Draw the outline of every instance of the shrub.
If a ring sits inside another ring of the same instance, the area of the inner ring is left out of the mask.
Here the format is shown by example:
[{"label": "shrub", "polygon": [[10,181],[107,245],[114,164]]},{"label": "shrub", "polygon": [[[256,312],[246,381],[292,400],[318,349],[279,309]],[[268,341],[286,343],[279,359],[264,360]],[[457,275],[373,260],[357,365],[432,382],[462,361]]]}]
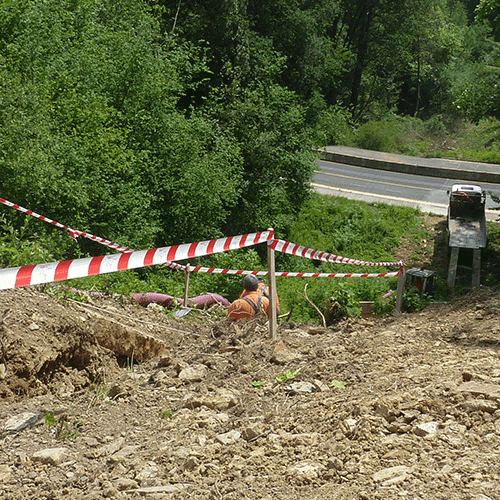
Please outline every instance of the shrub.
[{"label": "shrub", "polygon": [[333,145],[343,145],[348,146],[354,144],[354,129],[350,123],[350,116],[347,110],[339,106],[330,106],[329,108],[320,112],[315,131],[315,141],[318,146]]},{"label": "shrub", "polygon": [[374,121],[363,124],[358,130],[356,136],[356,145],[361,148],[375,151],[396,152],[397,148],[396,138],[397,134],[397,128],[395,122]]}]

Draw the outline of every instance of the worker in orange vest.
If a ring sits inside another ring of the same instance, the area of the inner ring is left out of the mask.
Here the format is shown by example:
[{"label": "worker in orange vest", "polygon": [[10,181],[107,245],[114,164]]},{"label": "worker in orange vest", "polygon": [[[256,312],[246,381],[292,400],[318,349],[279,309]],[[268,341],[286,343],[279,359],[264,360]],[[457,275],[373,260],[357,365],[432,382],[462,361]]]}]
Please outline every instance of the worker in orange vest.
[{"label": "worker in orange vest", "polygon": [[245,319],[247,320],[261,314],[268,316],[269,312],[269,301],[259,289],[259,281],[255,275],[246,275],[243,281],[244,292],[242,294],[243,296],[235,300],[230,306],[227,312],[228,320],[235,321]]},{"label": "worker in orange vest", "polygon": [[[269,300],[269,289],[265,281],[261,277],[257,277],[258,285],[258,287],[257,292],[261,295],[265,297]],[[280,312],[280,307],[278,295],[276,293],[276,307],[277,313],[279,316]],[[240,298],[241,298],[245,297],[247,293],[245,287],[240,296]],[[250,275],[248,276],[252,276],[254,275]]]}]

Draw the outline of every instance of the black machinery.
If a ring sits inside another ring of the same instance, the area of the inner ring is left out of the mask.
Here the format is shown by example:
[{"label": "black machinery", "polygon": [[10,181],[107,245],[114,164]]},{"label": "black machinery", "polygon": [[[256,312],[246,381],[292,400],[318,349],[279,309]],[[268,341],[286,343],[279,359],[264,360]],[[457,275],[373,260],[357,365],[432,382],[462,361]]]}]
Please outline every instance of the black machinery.
[{"label": "black machinery", "polygon": [[406,271],[405,276],[405,289],[416,288],[419,292],[420,297],[423,297],[425,293],[425,295],[433,296],[435,289],[435,272],[421,268],[411,268]]}]

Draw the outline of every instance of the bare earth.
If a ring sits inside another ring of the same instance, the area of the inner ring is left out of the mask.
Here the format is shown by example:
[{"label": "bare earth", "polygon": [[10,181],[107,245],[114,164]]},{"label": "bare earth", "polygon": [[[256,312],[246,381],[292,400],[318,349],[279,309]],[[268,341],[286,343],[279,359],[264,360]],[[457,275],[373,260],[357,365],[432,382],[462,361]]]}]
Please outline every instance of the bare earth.
[{"label": "bare earth", "polygon": [[278,340],[270,340],[266,325],[257,321],[229,327],[215,313],[197,311],[177,320],[155,307],[146,308],[108,298],[93,299],[85,303],[56,298],[35,287],[0,292],[0,499],[237,499],[446,499],[488,500],[500,498],[500,329],[499,316],[500,294],[486,288],[446,304],[433,304],[420,313],[384,318],[349,319],[329,328],[280,322]]}]

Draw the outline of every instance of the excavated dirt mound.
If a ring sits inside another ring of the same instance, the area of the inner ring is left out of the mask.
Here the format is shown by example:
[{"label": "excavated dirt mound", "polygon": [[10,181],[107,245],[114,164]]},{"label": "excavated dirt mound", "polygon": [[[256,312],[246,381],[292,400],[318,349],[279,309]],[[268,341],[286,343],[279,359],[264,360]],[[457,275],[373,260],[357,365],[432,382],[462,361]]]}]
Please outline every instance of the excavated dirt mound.
[{"label": "excavated dirt mound", "polygon": [[500,498],[500,422],[499,295],[486,289],[446,304],[433,304],[420,313],[388,318],[351,319],[329,328],[281,323],[277,340],[270,340],[266,325],[258,322],[228,326],[217,315],[196,311],[178,320],[154,305],[147,308],[110,299],[91,299],[85,304],[51,296],[36,288],[1,291],[0,370],[0,499],[237,499],[466,499],[483,500]]}]

